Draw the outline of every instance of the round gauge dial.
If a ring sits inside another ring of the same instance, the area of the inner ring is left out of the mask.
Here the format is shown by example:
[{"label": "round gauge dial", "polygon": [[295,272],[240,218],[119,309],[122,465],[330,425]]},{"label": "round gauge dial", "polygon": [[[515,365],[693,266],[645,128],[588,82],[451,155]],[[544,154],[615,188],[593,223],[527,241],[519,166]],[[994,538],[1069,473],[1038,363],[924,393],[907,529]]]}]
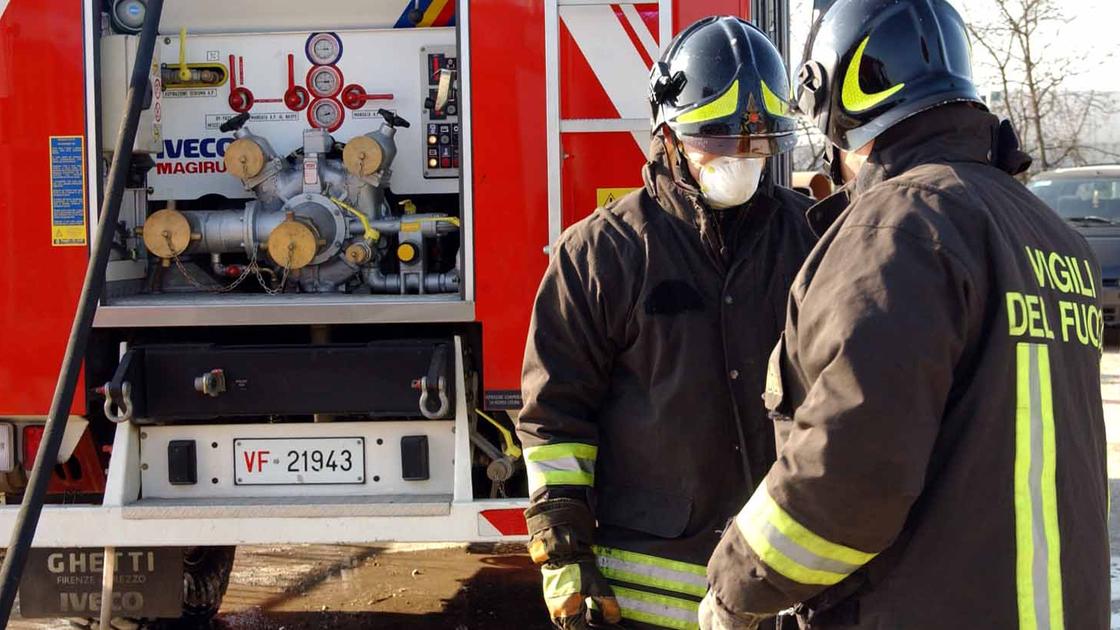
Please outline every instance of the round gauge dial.
[{"label": "round gauge dial", "polygon": [[319,66],[311,68],[307,77],[307,82],[308,88],[313,95],[320,98],[333,97],[341,90],[343,82],[343,78],[340,71],[335,66]]},{"label": "round gauge dial", "polygon": [[310,123],[313,127],[325,129],[329,131],[333,131],[340,127],[343,121],[344,113],[341,104],[336,101],[329,99],[323,99],[313,102],[308,111],[308,118]]},{"label": "round gauge dial", "polygon": [[310,35],[305,46],[306,55],[311,63],[317,65],[328,65],[337,63],[342,54],[342,44],[340,39],[336,34],[323,32]]}]

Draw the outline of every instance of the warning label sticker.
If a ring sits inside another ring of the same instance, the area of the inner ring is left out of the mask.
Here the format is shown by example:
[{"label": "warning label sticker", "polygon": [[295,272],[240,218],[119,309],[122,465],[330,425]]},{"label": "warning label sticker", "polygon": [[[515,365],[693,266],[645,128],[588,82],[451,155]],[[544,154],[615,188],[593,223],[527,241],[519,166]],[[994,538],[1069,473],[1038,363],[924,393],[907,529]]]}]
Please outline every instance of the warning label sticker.
[{"label": "warning label sticker", "polygon": [[83,246],[87,244],[86,202],[84,148],[84,138],[80,136],[53,136],[49,138],[50,146],[51,200],[51,233],[53,246]]},{"label": "warning label sticker", "polygon": [[637,188],[633,187],[626,187],[622,188],[596,188],[596,202],[599,207],[603,207],[619,199]]},{"label": "warning label sticker", "polygon": [[[274,122],[288,122],[297,121],[301,118],[298,112],[283,111],[281,112],[268,112],[252,113],[249,122],[251,123]],[[234,114],[209,114],[205,115],[205,127],[210,130],[219,129],[221,124],[234,117]]]}]

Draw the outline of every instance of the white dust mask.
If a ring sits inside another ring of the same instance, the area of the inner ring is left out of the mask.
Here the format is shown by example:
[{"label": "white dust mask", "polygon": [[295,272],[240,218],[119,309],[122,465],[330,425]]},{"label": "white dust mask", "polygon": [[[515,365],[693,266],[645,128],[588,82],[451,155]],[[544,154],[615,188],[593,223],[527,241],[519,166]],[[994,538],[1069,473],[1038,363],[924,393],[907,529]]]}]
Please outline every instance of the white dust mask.
[{"label": "white dust mask", "polygon": [[765,163],[764,158],[739,158],[720,156],[702,165],[693,163],[699,175],[698,180],[702,194],[712,207],[718,209],[729,208],[743,204],[750,200],[757,190]]}]

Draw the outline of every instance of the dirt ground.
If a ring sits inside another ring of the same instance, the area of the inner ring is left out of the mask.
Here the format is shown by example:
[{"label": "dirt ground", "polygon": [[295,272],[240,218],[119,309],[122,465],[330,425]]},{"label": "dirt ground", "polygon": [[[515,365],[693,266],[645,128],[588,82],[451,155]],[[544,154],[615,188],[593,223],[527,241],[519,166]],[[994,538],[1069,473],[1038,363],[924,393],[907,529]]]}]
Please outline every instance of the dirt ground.
[{"label": "dirt ground", "polygon": [[[551,627],[540,597],[540,576],[520,545],[427,548],[358,546],[278,545],[240,548],[222,610],[210,627],[216,630],[390,629],[441,630],[509,629],[547,630]],[[66,620],[14,620],[8,627],[13,630],[38,630],[71,628]]]},{"label": "dirt ground", "polygon": [[389,628],[434,629],[518,628],[547,630],[550,626],[540,596],[540,576],[520,545],[464,547],[415,551],[382,552],[372,547],[332,547],[316,546],[247,548],[240,553],[221,614],[213,627],[233,629],[281,628],[288,630],[308,628]]}]

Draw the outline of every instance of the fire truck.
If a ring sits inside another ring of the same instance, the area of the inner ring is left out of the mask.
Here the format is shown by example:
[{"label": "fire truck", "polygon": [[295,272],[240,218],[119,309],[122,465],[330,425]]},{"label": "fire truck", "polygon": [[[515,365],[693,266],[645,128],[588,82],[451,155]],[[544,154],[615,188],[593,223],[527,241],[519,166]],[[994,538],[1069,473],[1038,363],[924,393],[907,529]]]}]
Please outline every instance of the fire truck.
[{"label": "fire truck", "polygon": [[[753,16],[784,47],[786,10],[782,1],[718,0],[165,0],[118,224],[82,372],[20,593],[23,616],[95,617],[104,603],[116,616],[205,618],[217,611],[237,544],[519,540],[525,533],[526,486],[512,419],[520,405],[520,362],[533,298],[552,243],[564,227],[637,186],[649,139],[648,70],[674,33],[706,14]],[[37,449],[86,266],[147,8],[145,0],[0,0],[0,492],[0,535],[8,535]],[[113,564],[118,577],[103,594],[100,573]]]}]

